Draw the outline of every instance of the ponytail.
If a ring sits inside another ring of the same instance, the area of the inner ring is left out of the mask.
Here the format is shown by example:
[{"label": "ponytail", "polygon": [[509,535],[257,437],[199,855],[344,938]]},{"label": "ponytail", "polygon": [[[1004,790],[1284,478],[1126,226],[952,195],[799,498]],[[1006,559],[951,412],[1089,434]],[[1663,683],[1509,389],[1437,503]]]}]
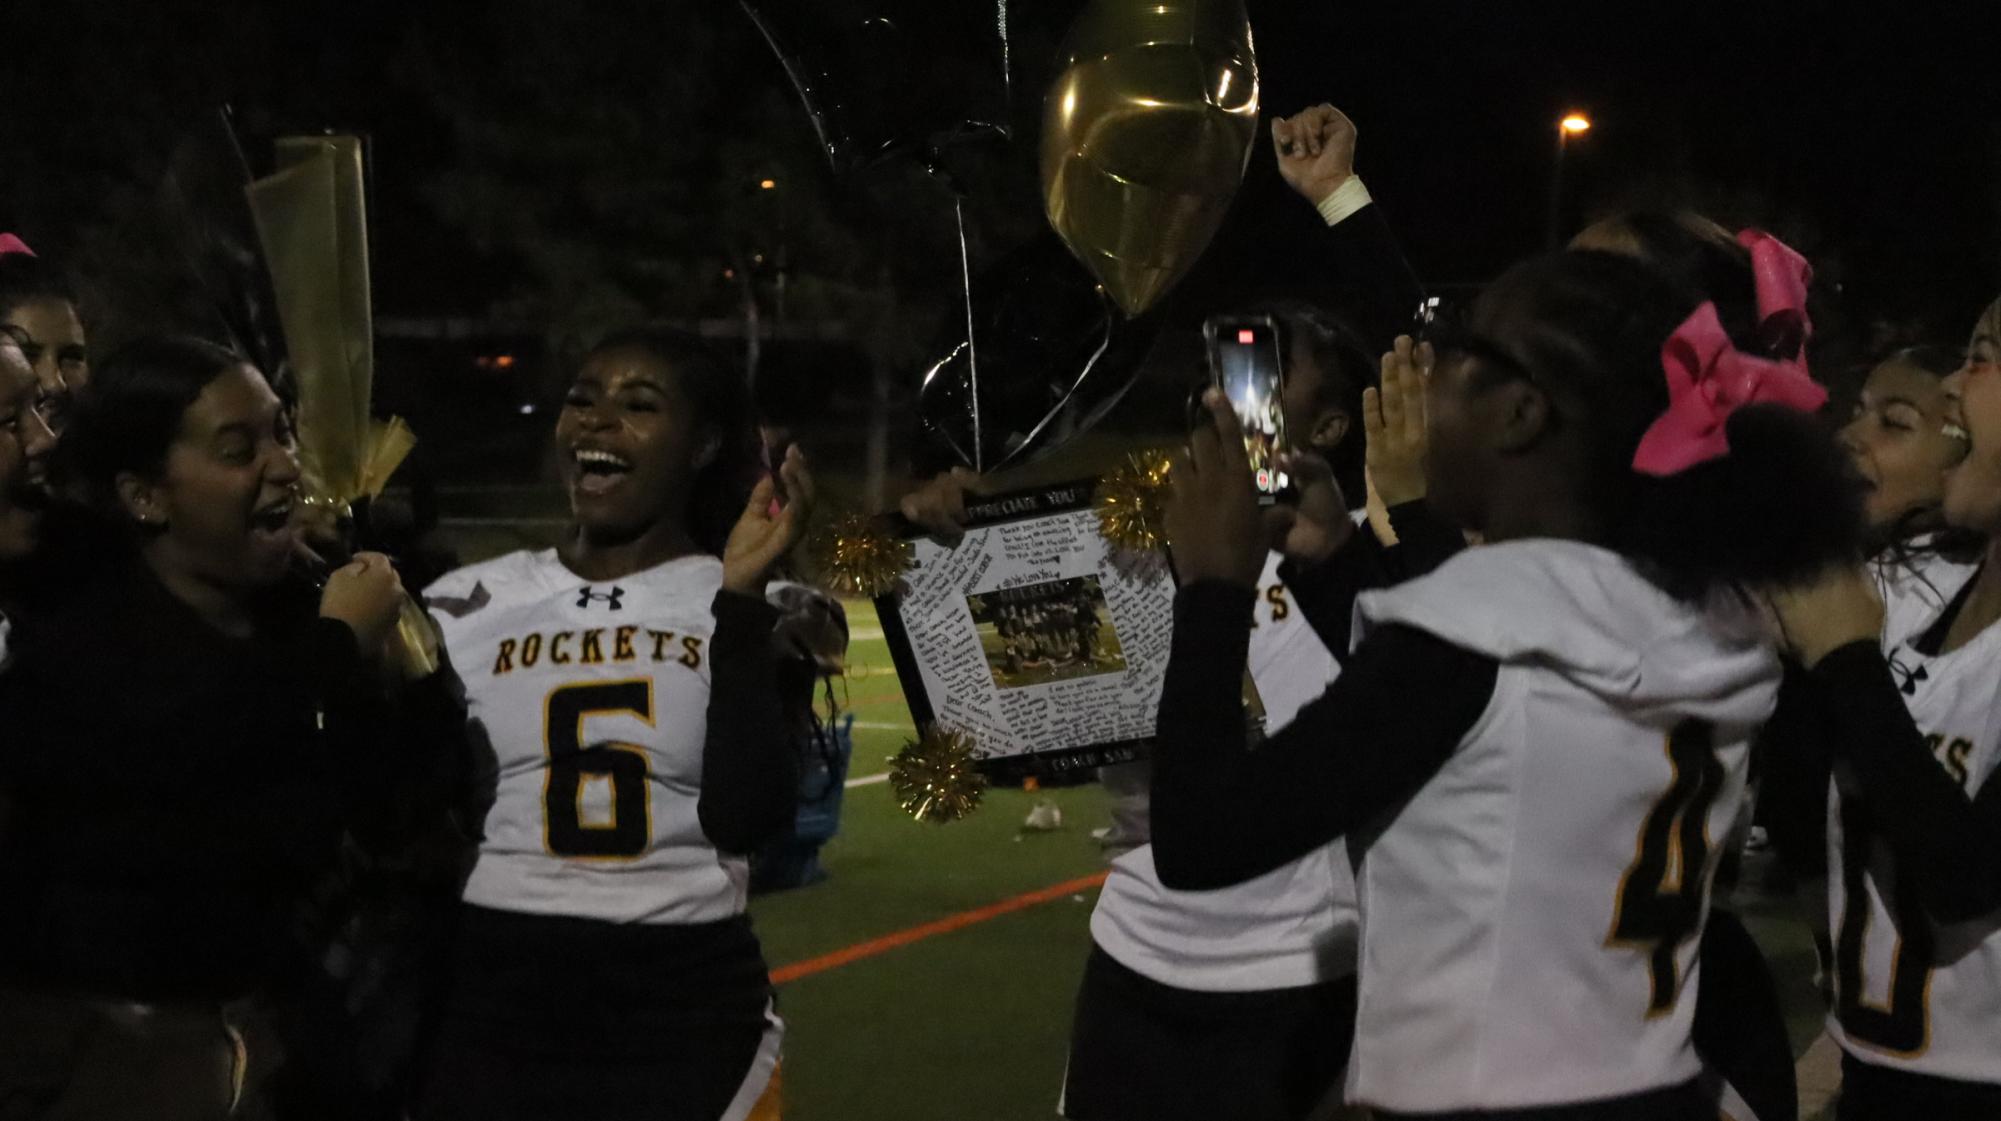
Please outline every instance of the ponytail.
[{"label": "ponytail", "polygon": [[1818,418],[1782,405],[1754,404],[1737,409],[1724,424],[1730,451],[1722,456],[1662,477],[1633,474],[1628,513],[1614,522],[1613,548],[1638,560],[1669,593],[1693,599],[1720,585],[1794,582],[1812,576],[1829,564],[1858,555],[1862,523],[1862,491],[1848,458]]}]

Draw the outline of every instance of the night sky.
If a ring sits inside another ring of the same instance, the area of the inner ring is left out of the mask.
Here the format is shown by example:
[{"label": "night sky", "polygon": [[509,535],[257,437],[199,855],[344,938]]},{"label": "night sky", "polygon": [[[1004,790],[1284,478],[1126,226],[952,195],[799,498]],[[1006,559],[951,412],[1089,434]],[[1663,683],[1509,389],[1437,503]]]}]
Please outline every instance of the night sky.
[{"label": "night sky", "polygon": [[[1894,319],[1904,333],[1960,338],[1975,309],[2001,287],[2001,5],[1966,4],[1442,2],[1433,4],[1251,0],[1268,115],[1331,99],[1361,128],[1360,168],[1423,277],[1437,285],[1481,282],[1541,243],[1557,116],[1576,106],[1598,125],[1571,153],[1567,223],[1630,202],[1694,202],[1728,223],[1764,223],[1808,250],[1856,323]],[[465,136],[447,121],[453,75],[428,72],[411,43],[456,51],[461,75],[490,46],[501,81],[538,66],[539,17],[495,17],[508,3],[468,6],[351,0],[264,4],[238,0],[24,0],[9,7],[0,123],[0,220],[61,251],[83,246],[89,226],[133,203],[181,124],[210,104],[233,103],[255,160],[258,137],[318,126],[365,130],[374,141],[377,298],[383,315],[479,311],[506,292],[511,259],[426,204]],[[694,3],[605,0],[564,15],[572,40],[593,19],[608,48],[605,82],[688,90],[691,98],[787,99],[793,118],[733,143],[761,145],[837,198],[872,186],[832,183],[779,66],[734,2],[699,0],[711,32],[692,42],[676,31]],[[1009,159],[1029,184],[1039,83],[1076,0],[1016,0],[1017,134]],[[1214,251],[1283,278],[1290,265],[1265,241],[1298,217],[1261,143],[1227,244]],[[991,228],[1017,230],[1035,221],[1038,199],[1018,188],[975,195]],[[546,57],[573,82],[594,81],[592,68]],[[693,143],[687,121],[663,145]],[[103,244],[78,259],[106,260]]]}]

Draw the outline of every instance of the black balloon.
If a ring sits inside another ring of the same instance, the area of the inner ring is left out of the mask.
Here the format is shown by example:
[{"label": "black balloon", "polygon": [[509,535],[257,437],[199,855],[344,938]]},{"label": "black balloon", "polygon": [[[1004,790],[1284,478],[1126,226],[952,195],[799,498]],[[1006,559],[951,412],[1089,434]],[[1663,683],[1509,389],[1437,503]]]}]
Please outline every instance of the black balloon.
[{"label": "black balloon", "polygon": [[246,191],[252,178],[226,108],[205,114],[175,145],[163,187],[163,207],[170,235],[195,276],[223,338],[283,389],[291,377],[287,349],[278,314],[276,295]]},{"label": "black balloon", "polygon": [[[1053,233],[1020,248],[973,278],[973,348],[968,347],[963,312],[948,319],[937,361],[925,374],[918,396],[918,417],[929,456],[988,472],[1033,461],[1098,422],[1123,396],[1135,381],[1157,330],[1153,318],[1128,319]],[[972,379],[973,351],[977,352],[980,439],[975,440]]]},{"label": "black balloon", "polygon": [[844,174],[896,155],[909,155],[934,167],[938,153],[971,138],[1008,136],[1007,0],[742,0],[742,5],[775,50],[803,100],[835,172]]}]

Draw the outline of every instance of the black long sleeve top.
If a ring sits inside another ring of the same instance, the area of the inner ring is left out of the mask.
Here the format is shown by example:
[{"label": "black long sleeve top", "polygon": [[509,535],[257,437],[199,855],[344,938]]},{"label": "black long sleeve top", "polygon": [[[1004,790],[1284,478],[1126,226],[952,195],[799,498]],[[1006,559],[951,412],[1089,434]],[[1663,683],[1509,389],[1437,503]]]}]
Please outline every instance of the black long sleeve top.
[{"label": "black long sleeve top", "polygon": [[1392,529],[1399,543],[1385,551],[1387,573],[1392,584],[1430,572],[1467,546],[1463,532],[1434,513],[1421,498],[1389,508],[1388,514]]},{"label": "black long sleeve top", "polygon": [[[1807,691],[1820,716],[1814,725],[1829,745],[1834,765],[1851,767],[1876,829],[1898,859],[1899,886],[1937,922],[1973,920],[2001,908],[2001,772],[1989,778],[1971,799],[1937,761],[1910,714],[1876,640],[1849,643],[1824,657],[1807,675]],[[1820,805],[1825,806],[1825,787],[1820,789]]]},{"label": "black long sleeve top", "polygon": [[711,679],[703,757],[703,777],[696,811],[704,833],[720,851],[736,854],[750,853],[790,828],[797,812],[799,760],[792,744],[780,688],[778,654],[773,635],[780,613],[763,598],[723,590],[712,602],[716,621],[711,650]]},{"label": "black long sleeve top", "polygon": [[[1155,862],[1164,885],[1175,890],[1210,890],[1255,878],[1342,836],[1366,829],[1406,801],[1445,764],[1491,700],[1499,663],[1414,628],[1394,624],[1373,633],[1344,661],[1341,676],[1278,733],[1250,748],[1237,689],[1247,652],[1254,589],[1200,580],[1177,594],[1173,641],[1159,716],[1152,799]],[[1445,557],[1415,552],[1394,566],[1371,534],[1360,532],[1332,556],[1312,569],[1283,564],[1279,575],[1328,649],[1348,650],[1354,600],[1360,591],[1425,571]]]},{"label": "black long sleeve top", "polygon": [[343,834],[394,831],[399,777],[431,765],[417,746],[385,730],[386,704],[346,625],[318,617],[309,588],[276,597],[253,638],[237,639],[214,630],[133,562],[28,607],[15,621],[11,665],[0,676],[0,779],[12,807],[0,845],[0,966],[10,981],[133,999],[226,999],[255,991],[271,979],[295,950],[301,897],[330,870]]},{"label": "black long sleeve top", "polygon": [[1798,877],[1824,876],[1827,870],[1828,794],[1832,768],[1828,738],[1819,727],[1824,714],[1817,701],[1817,692],[1805,670],[1788,660],[1774,712],[1754,744],[1752,768],[1758,783],[1757,816],[1782,862]]},{"label": "black long sleeve top", "polygon": [[1394,337],[1411,331],[1414,315],[1427,293],[1402,252],[1380,207],[1372,202],[1328,229],[1320,259],[1332,285],[1336,305],[1345,310],[1370,344],[1387,350]]}]

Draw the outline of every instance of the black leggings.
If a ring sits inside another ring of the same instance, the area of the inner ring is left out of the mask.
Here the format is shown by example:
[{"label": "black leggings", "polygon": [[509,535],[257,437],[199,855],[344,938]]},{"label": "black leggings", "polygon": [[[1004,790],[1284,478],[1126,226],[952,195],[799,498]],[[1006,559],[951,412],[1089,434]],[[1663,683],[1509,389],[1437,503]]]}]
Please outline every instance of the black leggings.
[{"label": "black leggings", "polygon": [[1960,1081],[1893,1069],[1864,1062],[1845,1054],[1843,1058],[1843,1083],[1837,1111],[1838,1121],[1990,1121],[2001,1117],[2001,1084]]},{"label": "black leggings", "polygon": [[1126,968],[1094,945],[1077,1002],[1064,1095],[1064,1117],[1084,1121],[1299,1121],[1335,1088],[1345,1064],[1355,1016],[1354,978],[1306,987],[1244,992],[1195,992],[1164,985]]},{"label": "black leggings", "polygon": [[1509,1110],[1408,1114],[1376,1109],[1372,1114],[1378,1121],[1714,1121],[1717,1115],[1714,1105],[1706,1102],[1696,1083],[1692,1081],[1681,1085],[1634,1095],[1579,1104]]},{"label": "black leggings", "polygon": [[1799,1115],[1795,1068],[1786,1022],[1770,967],[1742,921],[1733,912],[1713,908],[1700,941],[1700,978],[1691,1040],[1708,1073],[1725,1079],[1762,1121],[1790,1121]]},{"label": "black leggings", "polygon": [[496,911],[469,905],[462,908],[449,988],[427,1048],[426,1073],[414,1116],[425,1121],[630,1121],[716,1121],[743,1092],[775,1038],[765,1013],[771,993],[758,945],[745,917],[697,925],[619,924],[588,919]]}]

